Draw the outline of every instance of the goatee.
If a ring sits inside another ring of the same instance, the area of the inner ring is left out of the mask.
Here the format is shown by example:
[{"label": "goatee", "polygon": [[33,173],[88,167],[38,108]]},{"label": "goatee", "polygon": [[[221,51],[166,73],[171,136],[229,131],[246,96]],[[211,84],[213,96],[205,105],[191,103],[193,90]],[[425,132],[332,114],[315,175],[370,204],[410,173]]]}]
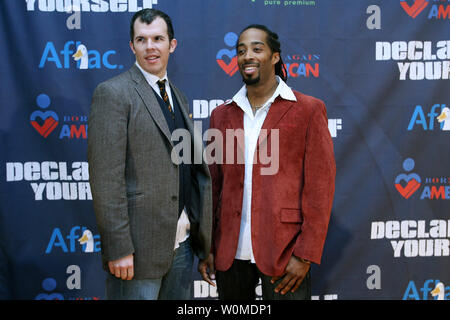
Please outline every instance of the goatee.
[{"label": "goatee", "polygon": [[243,82],[247,85],[252,85],[256,84],[260,81],[260,77],[259,76],[255,78],[247,78],[243,77]]}]

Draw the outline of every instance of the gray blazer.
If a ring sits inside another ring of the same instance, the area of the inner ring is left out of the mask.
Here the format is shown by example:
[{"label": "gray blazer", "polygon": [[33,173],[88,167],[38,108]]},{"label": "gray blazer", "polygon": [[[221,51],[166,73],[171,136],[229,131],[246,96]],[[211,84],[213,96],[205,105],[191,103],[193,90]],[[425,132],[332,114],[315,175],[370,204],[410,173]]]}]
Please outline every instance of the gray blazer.
[{"label": "gray blazer", "polygon": [[[168,271],[172,263],[178,218],[179,177],[179,167],[171,161],[171,151],[174,146],[168,126],[155,95],[139,69],[134,64],[131,69],[113,78],[98,85],[94,93],[88,123],[88,155],[90,182],[96,219],[101,239],[103,269],[108,270],[108,262],[134,253],[134,279],[160,278]],[[202,159],[202,164],[192,165],[191,196],[190,206],[187,211],[191,226],[190,237],[194,252],[201,260],[210,253],[212,214],[211,183],[209,170],[202,157],[203,146],[201,133],[194,134],[193,122],[188,115],[189,108],[188,101],[181,91],[172,85],[172,93],[179,103],[193,142],[192,158]]]}]

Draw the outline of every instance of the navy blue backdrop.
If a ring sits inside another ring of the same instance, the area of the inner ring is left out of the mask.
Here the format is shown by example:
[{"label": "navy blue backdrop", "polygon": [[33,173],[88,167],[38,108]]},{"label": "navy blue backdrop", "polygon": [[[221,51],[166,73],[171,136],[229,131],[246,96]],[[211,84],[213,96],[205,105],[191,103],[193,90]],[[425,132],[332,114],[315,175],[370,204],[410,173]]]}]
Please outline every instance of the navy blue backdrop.
[{"label": "navy blue backdrop", "polygon": [[[172,18],[178,45],[169,62],[169,78],[187,94],[194,120],[202,121],[204,131],[208,128],[210,111],[230,97],[243,85],[236,64],[234,45],[241,29],[252,23],[264,23],[279,34],[282,46],[282,57],[288,69],[288,85],[307,94],[321,98],[326,103],[337,164],[336,194],[321,266],[313,266],[313,299],[450,299],[449,255],[450,237],[450,173],[449,169],[450,101],[450,40],[449,36],[450,0],[341,1],[207,0],[4,0],[0,2],[0,140],[0,299],[104,299],[104,274],[100,260],[100,242],[93,212],[86,155],[87,123],[92,93],[98,83],[128,69],[135,61],[129,47],[129,21],[134,12],[143,7],[152,7],[167,12]],[[210,299],[218,296],[194,271],[193,299]],[[75,54],[83,45],[86,53]]]}]

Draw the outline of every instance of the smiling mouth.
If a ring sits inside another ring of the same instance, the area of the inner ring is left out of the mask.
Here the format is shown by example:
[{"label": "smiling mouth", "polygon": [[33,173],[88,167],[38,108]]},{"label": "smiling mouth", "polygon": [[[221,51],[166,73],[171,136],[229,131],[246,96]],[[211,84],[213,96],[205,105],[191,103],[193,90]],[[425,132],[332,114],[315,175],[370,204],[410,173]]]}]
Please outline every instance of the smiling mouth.
[{"label": "smiling mouth", "polygon": [[159,58],[159,56],[149,56],[145,58],[146,61],[151,63],[156,62]]},{"label": "smiling mouth", "polygon": [[258,68],[258,66],[253,64],[251,65],[244,65],[242,66],[244,74],[247,75],[251,75],[255,74]]}]

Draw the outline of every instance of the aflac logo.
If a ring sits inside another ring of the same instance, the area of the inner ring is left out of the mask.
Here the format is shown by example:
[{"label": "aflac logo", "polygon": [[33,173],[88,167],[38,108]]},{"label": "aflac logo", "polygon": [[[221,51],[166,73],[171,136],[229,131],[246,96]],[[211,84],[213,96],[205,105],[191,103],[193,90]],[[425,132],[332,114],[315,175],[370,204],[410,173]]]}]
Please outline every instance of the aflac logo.
[{"label": "aflac logo", "polygon": [[[96,235],[94,236],[90,230],[85,227],[76,226],[70,229],[70,233],[66,237],[63,236],[61,231],[59,228],[55,228],[53,231],[46,249],[44,253],[49,254],[57,247],[59,248],[65,253],[73,253],[79,251],[86,253],[100,252],[100,236]],[[76,241],[77,239],[81,248],[77,251]],[[67,245],[65,238],[69,241]]]},{"label": "aflac logo", "polygon": [[435,119],[440,124],[439,129],[443,131],[450,131],[450,109],[444,104],[436,104],[431,107],[429,112],[425,115],[424,109],[421,105],[417,105],[415,108],[408,125],[407,130],[411,131],[417,127],[426,131],[433,131],[435,127]]},{"label": "aflac logo", "polygon": [[[407,199],[418,190],[421,184],[421,178],[415,173],[402,173],[397,176],[395,180],[395,187],[402,196]],[[408,172],[414,169],[415,163],[412,158],[407,158],[403,163],[403,169]]]},{"label": "aflac logo", "polygon": [[96,50],[88,50],[86,45],[78,41],[69,41],[64,44],[63,48],[59,53],[53,42],[47,42],[41,57],[39,65],[39,68],[44,68],[48,63],[52,63],[58,69],[68,69],[71,67],[70,58],[72,57],[78,69],[99,69],[103,67],[109,69],[122,69],[124,65],[119,65],[111,63],[111,56],[116,55],[116,50],[109,50],[103,53]]},{"label": "aflac logo", "polygon": [[[50,133],[57,127],[59,119],[57,114],[52,111],[45,111],[37,110],[32,113],[30,117],[30,122],[36,131],[46,139]],[[51,101],[49,97],[45,94],[41,94],[36,98],[36,102],[39,108],[45,109],[50,106]]]},{"label": "aflac logo", "polygon": [[428,14],[428,19],[450,19],[450,4],[445,5],[441,2],[450,2],[449,0],[415,0],[411,5],[409,4],[411,1],[404,0],[400,0],[400,5],[409,16],[415,19],[424,9],[428,6],[429,2],[438,2],[438,4],[432,4],[430,10]]},{"label": "aflac logo", "polygon": [[228,32],[224,38],[225,44],[231,49],[224,48],[218,51],[216,56],[216,60],[219,65],[230,77],[234,75],[238,69],[236,51],[235,46],[239,36],[233,32]]},{"label": "aflac logo", "polygon": [[415,300],[427,300],[431,297],[435,300],[450,300],[450,292],[446,294],[446,291],[450,291],[450,286],[445,287],[443,283],[439,280],[429,279],[424,282],[423,287],[419,289],[423,294],[420,294],[414,281],[409,282],[404,294],[402,300],[406,300],[410,299]]}]

